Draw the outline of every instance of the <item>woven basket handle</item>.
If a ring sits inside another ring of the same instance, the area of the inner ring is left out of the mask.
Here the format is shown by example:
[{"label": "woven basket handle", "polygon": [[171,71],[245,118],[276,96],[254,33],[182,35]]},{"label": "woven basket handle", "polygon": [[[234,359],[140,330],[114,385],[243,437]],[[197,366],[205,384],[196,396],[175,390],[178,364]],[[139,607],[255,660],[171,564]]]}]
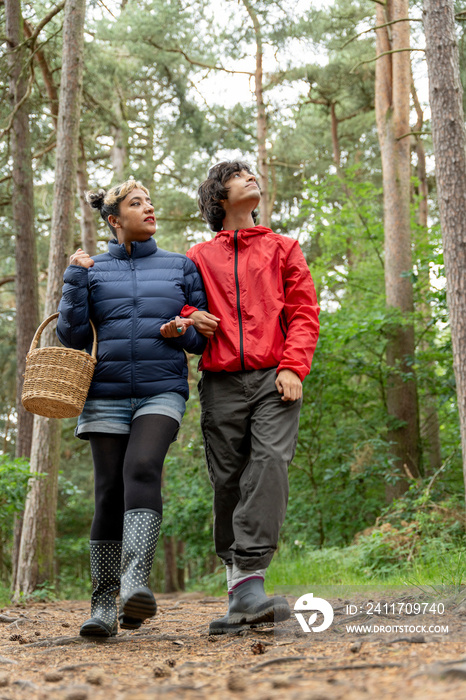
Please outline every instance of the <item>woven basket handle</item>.
[{"label": "woven basket handle", "polygon": [[[59,316],[58,312],[51,315],[46,319],[42,322],[36,331],[31,343],[29,350],[29,352],[35,350],[37,346],[40,339],[41,334],[44,329],[48,324]],[[93,333],[93,342],[91,354],[94,360],[96,360],[97,348],[97,335],[95,327],[92,321],[89,320]]]}]

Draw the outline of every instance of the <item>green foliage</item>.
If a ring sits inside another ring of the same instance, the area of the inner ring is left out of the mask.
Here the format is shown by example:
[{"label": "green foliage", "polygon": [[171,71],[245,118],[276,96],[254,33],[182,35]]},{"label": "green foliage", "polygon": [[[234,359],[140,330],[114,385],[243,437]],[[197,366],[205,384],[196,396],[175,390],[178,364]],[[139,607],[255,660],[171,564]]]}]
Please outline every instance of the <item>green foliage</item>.
[{"label": "green foliage", "polygon": [[29,465],[29,461],[25,459],[12,459],[6,455],[0,455],[0,530],[3,531],[7,528],[14,514],[22,509],[28,481],[31,476]]},{"label": "green foliage", "polygon": [[390,466],[387,460],[385,391],[386,377],[385,349],[388,329],[394,320],[393,312],[386,310],[380,261],[383,233],[381,229],[381,193],[377,187],[360,179],[360,169],[352,169],[345,178],[330,176],[321,183],[308,182],[303,209],[313,235],[302,245],[311,261],[311,269],[323,309],[321,313],[321,332],[310,375],[304,382],[304,399],[297,453],[290,472],[291,497],[285,533],[288,539],[302,539],[315,546],[348,544],[357,532],[373,521],[383,504],[385,479],[390,478]]},{"label": "green foliage", "polygon": [[58,599],[55,584],[48,581],[43,581],[45,582],[40,583],[34,591],[26,595],[21,593],[19,598],[19,602],[27,602],[31,601],[38,602],[42,602],[53,601]]},{"label": "green foliage", "polygon": [[[389,576],[396,572],[413,572],[413,562],[422,562],[442,576],[442,560],[449,561],[465,548],[466,523],[463,504],[458,495],[448,495],[458,477],[453,468],[446,465],[442,468],[444,479],[436,482],[436,475],[427,484],[420,482],[413,482],[409,490],[405,495],[383,510],[371,532],[358,538],[358,545],[361,552],[361,566],[369,577],[378,577]],[[464,571],[465,562],[460,558],[460,562]]]},{"label": "green foliage", "polygon": [[198,582],[204,576],[212,574],[212,561],[217,567],[221,564],[214,554],[212,538],[212,489],[205,464],[203,444],[199,423],[199,402],[195,386],[192,385],[186,412],[177,442],[173,444],[165,461],[163,490],[164,510],[163,535],[174,536],[176,540],[184,543],[184,553],[178,563],[186,568],[186,578],[188,583],[193,580]]},{"label": "green foliage", "polygon": [[279,587],[341,586],[346,587],[362,586],[371,588],[393,586],[418,588],[430,597],[444,596],[463,592],[466,578],[466,563],[464,559],[464,547],[458,546],[446,549],[438,548],[437,543],[433,542],[430,547],[426,546],[424,555],[411,560],[408,565],[403,567],[391,565],[384,560],[380,563],[380,570],[376,567],[368,574],[364,564],[367,558],[367,550],[365,545],[354,544],[345,548],[327,547],[318,550],[298,549],[287,546],[280,549],[267,572],[266,589],[271,595]]},{"label": "green foliage", "polygon": [[57,595],[68,598],[79,597],[90,593],[89,546],[89,535],[93,512],[93,501],[87,497],[85,491],[60,473],[58,483],[57,535],[55,554],[55,564],[57,576],[56,583]]},{"label": "green foliage", "polygon": [[354,547],[339,548],[335,547],[325,547],[317,550],[298,542],[294,545],[290,544],[280,547],[267,572],[266,589],[271,592],[278,586],[300,586],[330,584],[356,584],[362,582],[358,563],[358,554]]},{"label": "green foliage", "polygon": [[10,576],[11,564],[10,550],[13,532],[14,516],[22,510],[29,480],[31,476],[28,459],[13,459],[6,455],[0,455],[0,582],[8,582]]},{"label": "green foliage", "polygon": [[0,583],[0,607],[3,607],[8,605],[11,601],[11,590],[9,586],[4,584],[1,580]]}]

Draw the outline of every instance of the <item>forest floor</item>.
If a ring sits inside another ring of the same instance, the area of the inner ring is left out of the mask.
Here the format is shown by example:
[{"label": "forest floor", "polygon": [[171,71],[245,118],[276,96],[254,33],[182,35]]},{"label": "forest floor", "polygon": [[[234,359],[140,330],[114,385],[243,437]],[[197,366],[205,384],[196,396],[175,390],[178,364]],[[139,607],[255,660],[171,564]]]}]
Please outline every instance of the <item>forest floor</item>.
[{"label": "forest floor", "polygon": [[[82,601],[33,602],[4,608],[0,613],[0,700],[150,700],[154,698],[228,700],[232,698],[308,700],[449,699],[466,698],[466,605],[464,592],[461,600],[458,596],[445,600],[445,614],[433,616],[366,615],[366,601],[362,601],[361,612],[349,618],[345,599],[331,600],[335,616],[330,629],[320,633],[304,633],[294,616],[286,622],[233,635],[208,636],[208,621],[225,614],[227,598],[206,597],[202,594],[158,595],[158,614],[136,631],[120,631],[116,637],[102,640],[78,637],[80,625],[89,615],[89,602]],[[422,634],[413,628],[406,632],[359,634],[346,630],[347,623],[389,625],[449,625],[448,635],[438,630]]]}]

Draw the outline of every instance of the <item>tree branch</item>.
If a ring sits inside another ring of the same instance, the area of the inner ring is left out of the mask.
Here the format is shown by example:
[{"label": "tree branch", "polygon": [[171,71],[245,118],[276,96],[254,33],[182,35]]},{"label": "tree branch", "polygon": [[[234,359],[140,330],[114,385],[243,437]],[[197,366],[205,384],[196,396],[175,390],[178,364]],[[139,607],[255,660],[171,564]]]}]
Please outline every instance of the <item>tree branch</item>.
[{"label": "tree branch", "polygon": [[40,32],[51,19],[63,9],[65,5],[65,1],[64,1],[55,7],[39,22],[29,40],[33,44],[34,44]]},{"label": "tree branch", "polygon": [[424,131],[420,130],[422,131],[411,131],[406,133],[401,136],[396,138],[397,142],[409,136],[431,135],[431,132],[427,131]]},{"label": "tree branch", "polygon": [[368,105],[362,107],[358,110],[348,115],[343,117],[337,118],[338,123],[342,123],[343,122],[351,119],[365,112],[373,111],[374,107],[373,105]]},{"label": "tree branch", "polygon": [[15,280],[15,276],[8,276],[1,279],[0,280],[0,286],[2,286],[5,284],[16,281]]},{"label": "tree branch", "polygon": [[105,4],[102,0],[98,0],[99,3],[102,7],[108,11],[111,16],[115,19],[117,19],[117,18],[112,12]]},{"label": "tree branch", "polygon": [[51,20],[57,14],[63,9],[65,5],[65,1],[64,1],[55,7],[39,22],[31,36],[16,46],[11,50],[16,51],[26,45],[33,47],[36,40],[39,34],[42,30]]},{"label": "tree branch", "polygon": [[31,70],[31,74],[29,78],[27,88],[25,93],[18,103],[16,103],[10,115],[9,121],[4,129],[0,133],[0,140],[9,132],[12,127],[15,115],[26,101],[29,97],[31,93],[34,76],[33,70]]},{"label": "tree branch", "polygon": [[174,53],[179,53],[192,65],[194,65],[211,70],[218,70],[233,74],[243,74],[251,76],[255,76],[255,73],[247,71],[233,70],[227,69],[222,66],[211,65],[200,62],[190,58],[182,49],[178,48],[167,48],[156,44],[153,40],[147,39],[147,42],[152,46],[162,51]]},{"label": "tree branch", "polygon": [[331,103],[327,100],[321,99],[312,98],[308,98],[308,99],[301,103],[302,104],[306,104],[310,103],[330,107]]},{"label": "tree branch", "polygon": [[410,21],[411,22],[416,21],[420,22],[424,21],[420,18],[412,18],[406,17],[408,18],[402,18],[394,20],[372,27],[361,32],[352,37],[345,42],[340,48],[341,49],[345,48],[348,44],[365,34],[394,24],[400,22]]},{"label": "tree branch", "polygon": [[[33,54],[35,59],[41,68],[42,74],[47,92],[50,102],[50,107],[55,127],[56,127],[58,116],[58,93],[47,60],[43,51],[38,47],[36,47]],[[27,38],[31,38],[33,33],[33,27],[28,21],[24,20],[23,24],[25,33]]]},{"label": "tree branch", "polygon": [[36,159],[39,158],[56,147],[56,141],[54,141],[54,142],[45,147],[40,151],[32,155],[32,159]]},{"label": "tree branch", "polygon": [[416,89],[415,88],[414,79],[412,71],[412,66],[411,68],[411,96],[412,96],[415,109],[417,116],[417,122],[413,129],[416,131],[421,131],[423,124],[424,120],[423,111],[420,104]]},{"label": "tree branch", "polygon": [[383,52],[371,59],[364,61],[362,61],[354,66],[349,72],[350,74],[362,65],[374,62],[380,58],[384,56],[389,55],[395,53],[409,51],[420,51],[425,53],[425,49],[418,48],[414,48],[408,47],[410,48],[401,48]]},{"label": "tree branch", "polygon": [[[202,93],[194,83],[193,81],[189,80],[191,87],[195,90],[202,100],[208,112],[215,116],[218,120],[218,115],[215,111],[207,102],[205,98]],[[235,126],[237,128],[241,131],[246,135],[252,138],[255,138],[255,135],[244,127],[243,125],[235,120],[230,116],[229,119]]]}]

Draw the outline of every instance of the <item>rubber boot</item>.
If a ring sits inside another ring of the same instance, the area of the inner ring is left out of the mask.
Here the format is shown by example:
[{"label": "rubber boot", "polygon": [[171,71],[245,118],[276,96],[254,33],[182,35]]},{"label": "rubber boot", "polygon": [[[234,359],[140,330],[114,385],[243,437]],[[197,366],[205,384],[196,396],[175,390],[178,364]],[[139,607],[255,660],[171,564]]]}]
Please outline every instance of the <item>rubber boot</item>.
[{"label": "rubber boot", "polygon": [[122,543],[115,541],[90,541],[90,558],[93,592],[91,598],[91,618],[84,622],[80,630],[80,636],[95,636],[106,637],[115,636],[118,630],[116,597],[120,588],[120,574]]},{"label": "rubber boot", "polygon": [[[236,631],[240,631],[243,627],[240,625],[229,625],[229,611],[232,598],[232,593],[228,594],[229,601],[229,605],[227,613],[221,618],[212,621],[209,625],[209,635],[214,635],[225,634],[229,632]],[[232,628],[239,628],[238,630]]]},{"label": "rubber boot", "polygon": [[209,626],[209,635],[217,635],[231,633],[237,633],[260,625],[240,624],[234,624],[229,621],[229,613],[231,604],[233,597],[233,593],[229,592],[228,596],[229,598],[229,607],[227,613],[221,618],[212,621]]},{"label": "rubber boot", "polygon": [[291,614],[289,606],[285,598],[278,596],[270,598],[267,597],[264,590],[264,579],[256,577],[245,580],[232,589],[232,598],[229,606],[228,619],[229,624],[233,625],[252,624],[283,621],[289,619]]},{"label": "rubber boot", "polygon": [[154,616],[157,608],[153,593],[147,586],[159,535],[162,518],[160,514],[150,509],[133,509],[125,513],[124,520],[121,565],[120,612],[119,618],[121,627],[128,629],[137,629],[143,620]]}]

